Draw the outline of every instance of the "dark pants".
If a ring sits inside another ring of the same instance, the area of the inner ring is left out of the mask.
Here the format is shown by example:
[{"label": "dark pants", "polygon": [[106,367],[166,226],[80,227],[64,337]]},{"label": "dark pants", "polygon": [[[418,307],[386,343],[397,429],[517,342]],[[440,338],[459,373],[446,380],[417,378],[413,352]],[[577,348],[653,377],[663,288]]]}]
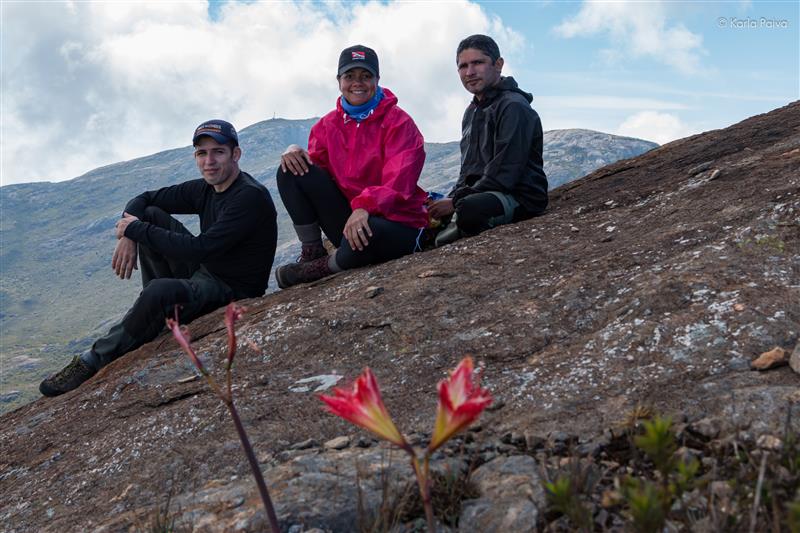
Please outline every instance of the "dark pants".
[{"label": "dark pants", "polygon": [[336,264],[344,270],[388,261],[414,252],[418,245],[420,230],[377,216],[370,216],[368,222],[373,234],[367,246],[361,251],[352,249],[347,240],[343,238],[343,229],[352,212],[349,202],[327,172],[316,165],[311,165],[308,173],[301,176],[296,176],[279,168],[277,174],[277,183],[281,198],[295,226],[305,226],[317,223],[327,237],[338,249],[336,255]]},{"label": "dark pants", "polygon": [[486,192],[469,195],[461,199],[456,207],[456,222],[459,229],[466,235],[474,235],[497,226],[530,218],[533,215],[520,205],[504,205],[496,194]]},{"label": "dark pants", "polygon": [[[125,354],[154,339],[165,328],[165,319],[174,315],[175,304],[179,305],[180,322],[185,323],[225,305],[233,300],[233,291],[223,282],[211,274],[202,265],[168,259],[143,245],[139,244],[138,248],[143,290],[121,321],[110,329],[109,333],[96,341],[84,360],[98,369]],[[190,233],[181,223],[159,208],[148,207],[142,220],[174,232]]]}]

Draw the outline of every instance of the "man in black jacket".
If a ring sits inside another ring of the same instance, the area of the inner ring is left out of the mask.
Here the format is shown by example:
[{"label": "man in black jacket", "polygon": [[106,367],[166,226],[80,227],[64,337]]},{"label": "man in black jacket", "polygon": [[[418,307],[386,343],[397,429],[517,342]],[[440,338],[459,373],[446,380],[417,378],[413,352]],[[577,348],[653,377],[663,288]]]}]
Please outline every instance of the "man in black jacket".
[{"label": "man in black jacket", "polygon": [[463,85],[475,97],[466,110],[462,121],[461,164],[459,179],[448,197],[430,204],[429,213],[434,218],[442,219],[453,215],[451,222],[436,238],[437,246],[452,242],[464,236],[475,235],[485,230],[499,225],[526,219],[543,213],[548,203],[548,187],[542,161],[543,135],[540,117],[531,107],[532,95],[522,91],[512,77],[503,77],[501,73],[504,61],[494,40],[486,35],[473,35],[460,42],[457,51],[457,63],[459,75]]},{"label": "man in black jacket", "polygon": [[[116,224],[117,245],[112,258],[112,268],[121,279],[128,279],[140,260],[143,290],[123,319],[81,356],[76,356],[69,365],[40,384],[40,392],[46,396],[56,396],[74,389],[93,376],[99,369],[156,337],[165,325],[165,318],[172,315],[176,306],[180,307],[180,320],[185,323],[235,300],[264,295],[275,253],[277,237],[276,211],[268,190],[249,175],[239,170],[238,162],[242,153],[234,126],[222,120],[209,120],[196,128],[193,139],[194,158],[203,178],[143,193],[129,201],[121,218]],[[198,214],[200,219],[200,235],[194,236],[170,214]]]}]

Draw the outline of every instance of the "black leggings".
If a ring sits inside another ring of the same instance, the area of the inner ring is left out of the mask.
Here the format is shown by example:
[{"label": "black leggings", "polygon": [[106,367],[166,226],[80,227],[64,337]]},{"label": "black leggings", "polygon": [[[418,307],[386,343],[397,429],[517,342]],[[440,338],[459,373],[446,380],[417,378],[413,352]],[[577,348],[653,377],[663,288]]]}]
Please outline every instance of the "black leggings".
[{"label": "black leggings", "polygon": [[350,269],[392,260],[414,252],[417,247],[420,230],[379,216],[369,216],[368,223],[373,234],[367,246],[361,251],[352,249],[347,240],[343,238],[343,229],[352,211],[349,203],[326,170],[312,164],[307,173],[300,176],[278,169],[277,174],[278,189],[282,200],[294,224],[299,226],[317,223],[330,241],[339,248],[336,254],[336,264],[343,269]]}]

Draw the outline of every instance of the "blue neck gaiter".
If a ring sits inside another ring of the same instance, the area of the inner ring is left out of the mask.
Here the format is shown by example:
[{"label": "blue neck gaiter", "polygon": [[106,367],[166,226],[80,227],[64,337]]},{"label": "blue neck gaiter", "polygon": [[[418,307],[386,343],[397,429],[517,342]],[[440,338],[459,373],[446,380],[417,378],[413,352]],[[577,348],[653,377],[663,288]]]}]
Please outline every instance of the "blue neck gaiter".
[{"label": "blue neck gaiter", "polygon": [[353,106],[342,96],[340,100],[342,107],[348,116],[355,121],[360,122],[368,117],[384,97],[384,93],[382,88],[378,85],[375,95],[367,102],[359,106]]}]

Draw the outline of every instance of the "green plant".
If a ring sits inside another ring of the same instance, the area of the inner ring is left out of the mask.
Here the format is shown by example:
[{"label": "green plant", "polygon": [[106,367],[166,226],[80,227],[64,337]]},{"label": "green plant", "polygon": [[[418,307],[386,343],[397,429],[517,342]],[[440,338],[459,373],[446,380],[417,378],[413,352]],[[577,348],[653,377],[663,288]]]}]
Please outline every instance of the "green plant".
[{"label": "green plant", "polygon": [[553,509],[566,516],[579,531],[588,532],[592,530],[592,517],[591,510],[585,505],[580,496],[580,489],[573,481],[569,475],[560,475],[553,481],[549,481],[544,483],[546,497]]},{"label": "green plant", "polygon": [[634,529],[638,531],[661,531],[667,518],[674,504],[679,501],[685,492],[694,489],[700,469],[700,463],[694,458],[687,461],[677,459],[675,455],[677,447],[675,434],[672,428],[672,420],[668,417],[655,416],[642,422],[643,433],[634,437],[633,441],[636,447],[647,455],[658,474],[658,482],[646,479],[630,477],[624,481],[622,491]]},{"label": "green plant", "polygon": [[670,498],[664,493],[663,488],[648,480],[633,478],[628,478],[624,484],[622,492],[628,506],[629,514],[633,528],[636,532],[648,533],[662,531],[666,520]]},{"label": "green plant", "polygon": [[787,512],[787,525],[791,533],[800,533],[800,490],[796,497],[796,501],[788,503],[786,508]]},{"label": "green plant", "polygon": [[635,437],[634,442],[637,447],[649,456],[657,470],[666,478],[674,464],[674,454],[676,450],[675,436],[672,430],[672,420],[668,417],[661,417],[657,416],[649,420],[643,422],[644,433]]}]

